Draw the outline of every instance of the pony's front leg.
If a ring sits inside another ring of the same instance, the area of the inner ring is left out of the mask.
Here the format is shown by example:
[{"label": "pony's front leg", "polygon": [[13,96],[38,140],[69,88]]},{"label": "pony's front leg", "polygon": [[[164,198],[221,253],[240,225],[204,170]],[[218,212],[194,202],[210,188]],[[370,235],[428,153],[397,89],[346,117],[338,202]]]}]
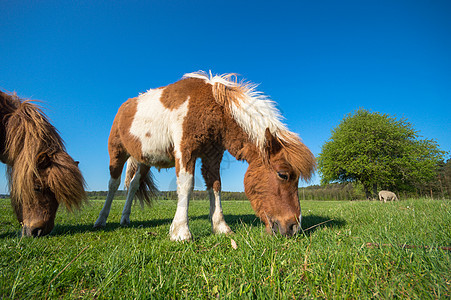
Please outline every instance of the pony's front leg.
[{"label": "pony's front leg", "polygon": [[193,169],[193,173],[188,172],[183,169],[178,172],[177,181],[177,188],[178,200],[176,212],[173,221],[171,225],[169,234],[172,241],[181,241],[190,240],[192,237],[188,224],[188,212],[189,200],[191,196],[193,190],[194,184],[194,167]]},{"label": "pony's front leg", "polygon": [[108,191],[106,199],[103,207],[99,215],[99,216],[94,225],[94,228],[106,227],[106,221],[108,217],[114,197],[115,193],[117,190],[120,184],[121,179],[120,176],[119,177],[115,179],[116,178],[111,177],[108,185]]}]

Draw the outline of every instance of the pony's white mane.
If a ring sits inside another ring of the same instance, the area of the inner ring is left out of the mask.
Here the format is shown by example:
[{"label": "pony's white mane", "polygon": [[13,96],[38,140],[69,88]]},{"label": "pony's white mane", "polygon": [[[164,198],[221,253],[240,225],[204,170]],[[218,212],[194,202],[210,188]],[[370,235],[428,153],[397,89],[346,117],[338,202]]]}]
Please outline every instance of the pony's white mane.
[{"label": "pony's white mane", "polygon": [[[265,132],[267,127],[272,135],[282,141],[289,143],[295,141],[299,141],[299,137],[294,133],[290,132],[282,121],[283,118],[276,106],[275,102],[261,92],[256,90],[257,85],[249,82],[237,82],[237,78],[236,74],[232,74],[212,75],[211,70],[208,75],[203,71],[185,74],[182,78],[196,78],[201,79],[213,86],[213,92],[217,101],[224,105],[228,105],[232,116],[238,124],[248,135],[251,140],[262,152],[266,141]],[[224,97],[228,97],[233,99],[220,100]],[[225,86],[230,90],[224,92]]]}]

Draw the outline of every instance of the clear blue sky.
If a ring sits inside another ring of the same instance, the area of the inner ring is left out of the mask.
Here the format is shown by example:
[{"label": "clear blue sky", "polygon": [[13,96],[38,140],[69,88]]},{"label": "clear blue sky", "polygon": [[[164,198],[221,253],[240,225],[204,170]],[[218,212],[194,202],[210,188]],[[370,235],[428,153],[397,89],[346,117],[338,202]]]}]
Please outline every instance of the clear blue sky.
[{"label": "clear blue sky", "polygon": [[[106,190],[109,177],[107,143],[110,126],[119,106],[127,99],[147,90],[177,81],[185,73],[201,70],[210,70],[214,73],[238,73],[248,80],[261,84],[258,88],[277,102],[290,129],[299,134],[315,155],[321,152],[321,147],[344,116],[360,107],[408,119],[423,137],[436,139],[442,150],[451,151],[451,0],[399,1],[244,1],[30,1],[0,0],[0,90],[15,91],[20,96],[44,101],[46,112],[65,140],[69,154],[77,160],[88,184],[88,190]],[[243,178],[247,165],[227,155],[222,164],[223,190],[243,190]],[[175,170],[155,172],[161,190],[175,189]],[[6,193],[7,186],[3,164],[0,168],[0,193]],[[201,174],[196,172],[196,189],[203,189]],[[318,183],[320,178],[316,175],[310,184]]]}]

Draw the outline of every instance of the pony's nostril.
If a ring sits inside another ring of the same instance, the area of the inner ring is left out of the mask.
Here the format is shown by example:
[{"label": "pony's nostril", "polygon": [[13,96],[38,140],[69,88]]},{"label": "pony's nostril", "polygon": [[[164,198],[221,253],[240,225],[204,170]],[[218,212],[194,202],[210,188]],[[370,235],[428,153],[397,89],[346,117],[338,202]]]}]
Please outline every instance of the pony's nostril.
[{"label": "pony's nostril", "polygon": [[277,234],[279,231],[279,225],[277,221],[274,221],[272,224],[272,230],[273,234]]},{"label": "pony's nostril", "polygon": [[31,233],[33,237],[37,237],[42,236],[43,230],[42,228],[35,228],[31,230]]},{"label": "pony's nostril", "polygon": [[288,228],[285,226],[283,226],[281,222],[278,222],[277,220],[273,222],[272,229],[274,234],[279,234],[286,237]]},{"label": "pony's nostril", "polygon": [[271,232],[274,236],[275,235],[279,234],[286,237],[290,237],[296,234],[297,234],[300,229],[300,223],[296,221],[290,221],[286,223],[285,222],[281,222],[277,220],[271,220],[270,226]]},{"label": "pony's nostril", "polygon": [[279,231],[281,235],[288,237],[290,237],[294,235],[298,232],[299,228],[299,226],[298,222],[293,222],[285,225],[285,227],[279,225]]}]

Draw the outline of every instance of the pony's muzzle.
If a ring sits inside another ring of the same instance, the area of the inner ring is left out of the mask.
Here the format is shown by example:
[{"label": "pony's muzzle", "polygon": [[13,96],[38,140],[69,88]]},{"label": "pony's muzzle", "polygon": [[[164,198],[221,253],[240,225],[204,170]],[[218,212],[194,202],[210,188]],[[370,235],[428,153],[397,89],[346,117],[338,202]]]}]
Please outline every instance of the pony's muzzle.
[{"label": "pony's muzzle", "polygon": [[285,224],[276,220],[272,222],[272,227],[271,229],[273,234],[279,234],[283,236],[290,237],[298,233],[299,229],[300,229],[300,225],[298,221],[294,221],[288,222]]},{"label": "pony's muzzle", "polygon": [[45,227],[47,226],[27,226],[25,224],[22,228],[22,236],[29,237],[39,237],[44,236],[50,233],[51,230],[47,230],[49,229]]}]

